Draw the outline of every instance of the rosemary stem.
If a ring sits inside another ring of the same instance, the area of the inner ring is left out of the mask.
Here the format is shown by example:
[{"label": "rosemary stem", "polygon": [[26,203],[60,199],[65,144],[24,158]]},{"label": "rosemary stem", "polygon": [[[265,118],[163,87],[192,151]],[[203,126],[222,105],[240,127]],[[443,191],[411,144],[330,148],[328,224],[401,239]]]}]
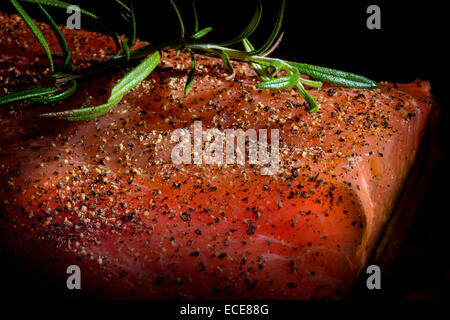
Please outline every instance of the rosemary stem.
[{"label": "rosemary stem", "polygon": [[258,56],[253,56],[241,51],[215,45],[194,43],[187,43],[184,41],[176,40],[158,45],[146,45],[140,48],[130,52],[130,57],[128,62],[126,55],[113,56],[108,60],[86,68],[73,72],[73,74],[68,76],[56,79],[57,84],[63,83],[85,77],[98,72],[101,71],[121,66],[138,61],[152,54],[158,50],[166,50],[171,49],[178,50],[183,48],[194,50],[194,51],[217,57],[221,57],[221,52],[227,53],[231,59],[251,63],[257,63],[265,66],[269,66],[277,64],[289,69],[289,65],[280,59]]}]

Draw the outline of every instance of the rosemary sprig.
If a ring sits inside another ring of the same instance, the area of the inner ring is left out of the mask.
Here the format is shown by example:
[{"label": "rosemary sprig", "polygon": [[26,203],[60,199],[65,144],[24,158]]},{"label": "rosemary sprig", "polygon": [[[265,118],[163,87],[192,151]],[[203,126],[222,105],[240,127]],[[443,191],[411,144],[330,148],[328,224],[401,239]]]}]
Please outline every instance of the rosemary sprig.
[{"label": "rosemary sprig", "polygon": [[[51,103],[68,99],[77,89],[77,80],[105,69],[123,67],[135,62],[140,63],[121,79],[113,88],[107,103],[97,106],[60,112],[52,112],[40,115],[44,117],[65,119],[71,121],[84,121],[94,119],[107,113],[117,105],[126,93],[146,78],[158,64],[161,58],[161,50],[173,49],[178,52],[185,51],[191,55],[191,64],[185,87],[186,96],[194,84],[196,64],[195,55],[200,54],[220,58],[231,75],[226,79],[231,79],[235,75],[230,59],[250,63],[262,81],[255,86],[261,89],[282,89],[295,87],[308,104],[311,112],[318,111],[319,105],[303,86],[322,87],[322,81],[351,88],[363,88],[370,89],[378,87],[377,83],[362,76],[333,69],[268,57],[281,40],[280,32],[285,8],[285,0],[281,0],[276,22],[272,31],[266,42],[256,50],[248,39],[256,30],[261,20],[262,14],[262,3],[257,0],[255,12],[245,29],[228,41],[217,44],[201,40],[212,30],[211,26],[199,29],[199,21],[194,0],[192,0],[192,9],[194,17],[193,33],[187,36],[183,17],[174,0],[168,0],[177,15],[180,28],[180,38],[157,45],[147,45],[135,50],[131,50],[136,38],[136,23],[133,2],[128,5],[120,0],[113,0],[121,10],[121,16],[129,25],[128,41],[123,40],[119,42],[116,34],[108,29],[97,15],[82,9],[82,13],[94,19],[106,33],[112,37],[116,45],[117,54],[106,61],[75,72],[70,57],[70,53],[64,36],[44,7],[49,6],[66,9],[70,4],[57,0],[9,0],[27,24],[43,48],[50,62],[51,70],[54,71],[53,58],[46,40],[34,22],[20,5],[19,1],[30,2],[38,5],[46,18],[56,36],[62,50],[64,63],[61,71],[54,73],[55,83],[59,85],[72,84],[63,91],[59,86],[51,87],[38,87],[9,94],[0,97],[0,105],[21,100],[29,100],[35,103]],[[239,43],[243,44],[244,50],[240,50],[230,47]],[[279,76],[280,70],[286,74]],[[310,79],[301,76],[306,74]]]}]

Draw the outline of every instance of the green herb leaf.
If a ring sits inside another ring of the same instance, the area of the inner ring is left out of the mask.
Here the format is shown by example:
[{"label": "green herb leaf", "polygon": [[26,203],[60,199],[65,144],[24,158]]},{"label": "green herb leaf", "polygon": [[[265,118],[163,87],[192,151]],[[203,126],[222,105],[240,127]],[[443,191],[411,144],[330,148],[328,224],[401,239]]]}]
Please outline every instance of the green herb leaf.
[{"label": "green herb leaf", "polygon": [[105,114],[115,107],[121,100],[126,93],[142,81],[152,72],[159,62],[161,58],[161,53],[158,50],[146,59],[117,83],[112,89],[110,97],[106,103],[98,106],[61,112],[49,113],[41,115],[43,117],[66,119],[70,121],[85,121],[90,120]]},{"label": "green herb leaf", "polygon": [[120,96],[110,97],[109,101],[102,105],[90,108],[80,109],[73,110],[71,114],[67,114],[67,121],[86,121],[94,119],[100,116],[104,115],[114,108],[119,103],[123,96],[119,95]]},{"label": "green herb leaf", "polygon": [[233,75],[235,73],[233,67],[232,68],[231,64],[229,60],[230,59],[229,55],[226,52],[222,52],[221,55],[222,61],[223,61],[226,68],[229,73]]},{"label": "green herb leaf", "polygon": [[0,105],[9,103],[17,101],[24,100],[36,97],[44,96],[46,95],[53,94],[59,91],[59,89],[55,87],[44,87],[38,86],[40,87],[37,87],[8,94],[0,97]]},{"label": "green herb leaf", "polygon": [[37,4],[47,20],[53,32],[57,38],[59,44],[61,48],[63,54],[64,64],[64,69],[66,69],[70,71],[73,71],[74,67],[70,60],[70,52],[65,38],[62,32],[56,23],[50,15],[41,4]]},{"label": "green herb leaf", "polygon": [[252,33],[253,34],[260,22],[262,14],[262,5],[260,0],[258,0],[257,3],[257,7],[255,12],[250,22],[242,32],[232,39],[223,43],[219,44],[221,46],[227,46],[240,42],[244,39],[249,37]]},{"label": "green herb leaf", "polygon": [[[120,43],[118,38],[116,34],[106,27],[106,25],[102,22],[100,17],[84,9],[80,8],[80,12],[94,19],[94,20],[104,32],[110,36],[113,40],[115,44],[116,50],[116,54],[120,54]],[[63,1],[55,0],[19,0],[26,2],[40,4],[46,6],[50,6],[58,8],[66,9],[72,5]],[[17,1],[15,0],[9,0],[12,1]]]},{"label": "green herb leaf", "polygon": [[180,38],[183,39],[184,39],[185,33],[185,29],[182,17],[179,10],[178,9],[174,1],[173,0],[169,0],[171,4],[174,9],[179,21],[180,27]]},{"label": "green herb leaf", "polygon": [[195,3],[195,0],[191,0],[192,8],[194,16],[194,33],[198,32],[199,27],[199,23],[197,11]]},{"label": "green herb leaf", "polygon": [[[276,76],[280,70],[282,70],[285,65],[282,61],[275,59],[274,59],[270,66],[271,71],[271,76],[272,78]],[[298,72],[298,71],[294,69],[297,74]]]},{"label": "green herb leaf", "polygon": [[23,19],[38,41],[43,49],[48,59],[50,64],[50,68],[53,73],[54,70],[54,66],[53,62],[52,55],[47,42],[44,36],[40,30],[29,15],[26,12],[19,3],[15,0],[9,0],[10,2],[15,8],[19,14]]},{"label": "green herb leaf", "polygon": [[121,7],[127,11],[130,11],[130,8],[121,1],[119,0],[113,0],[121,6]]},{"label": "green herb leaf", "polygon": [[130,30],[128,40],[128,46],[130,49],[134,45],[136,38],[137,27],[136,23],[136,19],[134,9],[133,1],[131,1],[130,4],[130,16],[131,14]]},{"label": "green herb leaf", "polygon": [[56,94],[46,97],[44,96],[35,98],[31,98],[30,101],[37,103],[53,103],[65,100],[74,94],[76,90],[77,85],[77,81],[71,81],[72,85],[71,87],[66,90]]},{"label": "green herb leaf", "polygon": [[370,89],[377,88],[378,84],[374,81],[362,76],[351,73],[333,69],[326,68],[318,66],[294,62],[287,62],[292,66],[298,69],[300,73],[307,75],[315,79],[331,83],[340,85],[346,87],[355,88]]},{"label": "green herb leaf", "polygon": [[189,51],[191,55],[191,65],[189,73],[187,79],[185,87],[184,92],[186,96],[188,95],[191,88],[193,84],[195,76],[195,70],[196,64],[194,55],[192,51]]},{"label": "green herb leaf", "polygon": [[278,35],[281,28],[284,14],[285,4],[285,0],[282,0],[278,13],[277,18],[277,20],[271,34],[265,44],[258,49],[248,53],[251,55],[258,55],[262,54],[270,48],[276,39]]},{"label": "green herb leaf", "polygon": [[212,27],[207,27],[205,28],[204,28],[199,31],[198,31],[191,36],[189,38],[197,40],[203,37],[207,34],[212,31]]},{"label": "green herb leaf", "polygon": [[305,84],[311,87],[318,88],[322,87],[323,83],[320,81],[315,81],[307,79],[301,78],[300,76],[299,81],[303,84]]},{"label": "green herb leaf", "polygon": [[307,92],[301,83],[302,82],[297,82],[297,83],[296,87],[302,96],[306,101],[308,104],[310,108],[310,113],[315,113],[319,108],[318,104],[317,103],[313,97]]},{"label": "green herb leaf", "polygon": [[127,61],[130,61],[130,49],[126,41],[124,40],[121,41],[121,42],[126,58]]},{"label": "green herb leaf", "polygon": [[299,74],[297,73],[298,74],[294,74],[286,76],[280,77],[262,82],[256,85],[256,88],[261,89],[283,89],[292,87],[296,86],[297,83],[299,79]]},{"label": "green herb leaf", "polygon": [[112,90],[111,95],[124,94],[133,88],[147,77],[153,70],[157,65],[161,59],[161,55],[159,51],[155,51],[151,56],[146,59],[117,83]]},{"label": "green herb leaf", "polygon": [[[258,75],[263,81],[266,81],[272,78],[270,76],[269,74],[265,68],[259,64],[255,63],[251,63],[251,65]],[[249,52],[254,51],[254,47],[253,46],[247,38],[244,38],[242,41],[246,52]]]}]

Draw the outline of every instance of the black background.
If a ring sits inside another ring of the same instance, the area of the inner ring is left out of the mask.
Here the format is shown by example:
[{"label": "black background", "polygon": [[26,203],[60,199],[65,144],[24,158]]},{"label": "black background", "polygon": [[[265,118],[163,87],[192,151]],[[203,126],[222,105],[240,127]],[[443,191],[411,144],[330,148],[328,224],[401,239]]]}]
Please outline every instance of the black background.
[{"label": "black background", "polygon": [[[444,205],[448,192],[448,149],[446,126],[449,120],[447,108],[448,100],[444,87],[447,83],[445,74],[448,68],[448,51],[444,45],[449,41],[445,10],[439,1],[414,2],[410,1],[360,1],[356,2],[342,1],[304,1],[288,0],[283,28],[285,35],[282,43],[271,56],[335,68],[361,74],[378,81],[410,82],[416,79],[431,81],[433,95],[443,107],[438,131],[439,135],[437,143],[445,157],[436,167],[432,185],[426,193],[418,215],[405,243],[383,284],[383,290],[375,294],[369,293],[363,298],[406,298],[416,296],[426,298],[444,298],[449,296],[450,272],[448,257],[449,247],[448,235],[449,209]],[[254,11],[254,0],[230,0],[226,1],[196,0],[201,27],[214,26],[214,31],[206,38],[213,42],[226,40],[237,34],[248,22]],[[135,0],[139,37],[154,43],[178,37],[179,28],[176,17],[167,0],[151,1]],[[108,1],[91,1],[75,2],[105,18],[110,27],[125,34],[128,28],[119,19],[119,8]],[[255,47],[262,44],[271,31],[279,3],[277,0],[262,0],[264,6],[261,27],[251,39]],[[29,287],[26,279],[4,262],[2,266],[8,276],[3,283],[12,296],[39,293],[42,299],[42,292]],[[381,30],[368,30],[366,26],[367,6],[377,4],[381,9]],[[184,14],[187,33],[192,32],[192,20],[189,1],[177,0]],[[64,23],[67,15],[63,10],[50,10],[60,23]],[[1,1],[0,10],[10,12],[15,10],[5,1]],[[96,28],[83,17],[82,27],[89,29]],[[24,4],[38,20],[40,16],[32,9],[34,5]]]}]

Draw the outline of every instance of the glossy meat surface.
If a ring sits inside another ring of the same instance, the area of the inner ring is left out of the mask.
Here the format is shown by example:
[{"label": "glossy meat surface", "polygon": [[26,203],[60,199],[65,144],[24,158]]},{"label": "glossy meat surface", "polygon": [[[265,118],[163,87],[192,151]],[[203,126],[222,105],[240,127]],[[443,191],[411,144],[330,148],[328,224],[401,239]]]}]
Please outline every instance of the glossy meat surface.
[{"label": "glossy meat surface", "polygon": [[[259,80],[249,66],[235,62],[236,76],[233,81],[226,80],[226,70],[220,60],[199,57],[196,81],[187,97],[183,91],[190,62],[187,55],[164,52],[161,64],[143,83],[126,95],[116,109],[97,120],[77,123],[35,118],[34,114],[49,110],[61,110],[101,104],[120,74],[106,76],[80,84],[78,92],[65,102],[48,106],[19,103],[2,106],[0,112],[1,244],[18,263],[39,266],[65,284],[67,265],[78,264],[83,272],[83,291],[88,296],[153,298],[228,298],[276,299],[341,298],[347,295],[371,253],[413,163],[431,105],[428,82],[419,82],[403,85],[382,83],[378,90],[360,90],[331,86],[309,90],[322,107],[316,114],[309,114],[305,102],[295,90],[259,90],[254,87]],[[260,166],[173,164],[170,153],[176,143],[169,138],[175,129],[188,128],[192,133],[194,120],[202,121],[203,129],[279,129],[280,166],[276,175],[262,175]],[[40,78],[48,64],[44,58],[36,59],[40,47],[18,18],[0,15],[0,95],[46,81]],[[103,60],[113,49],[111,41],[97,33],[66,31],[77,62],[85,65]],[[57,49],[57,44],[47,28],[45,33]]]}]

